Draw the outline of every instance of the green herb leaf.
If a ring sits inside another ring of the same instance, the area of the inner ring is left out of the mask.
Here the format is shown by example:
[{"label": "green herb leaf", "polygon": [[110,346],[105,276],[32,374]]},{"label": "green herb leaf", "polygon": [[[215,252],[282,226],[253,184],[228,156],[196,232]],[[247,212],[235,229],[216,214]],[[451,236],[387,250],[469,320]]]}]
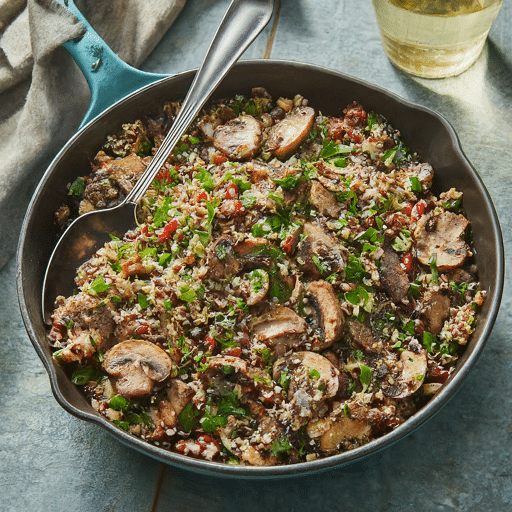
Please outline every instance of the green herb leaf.
[{"label": "green herb leaf", "polygon": [[226,417],[232,414],[233,416],[243,417],[247,415],[245,408],[241,407],[237,396],[235,392],[221,391],[221,398],[218,407],[218,415],[224,416]]},{"label": "green herb leaf", "polygon": [[270,449],[270,453],[275,456],[281,457],[289,455],[290,451],[292,447],[290,443],[286,437],[281,437],[283,438],[276,439],[272,441]]},{"label": "green herb leaf", "polygon": [[212,176],[207,170],[203,168],[199,168],[199,172],[194,176],[201,184],[204,189],[208,192],[210,193],[215,187],[215,182]]},{"label": "green herb leaf", "polygon": [[71,195],[80,196],[84,193],[85,189],[85,183],[83,177],[78,177],[71,185],[67,195]]},{"label": "green herb leaf", "polygon": [[94,295],[105,292],[106,291],[112,286],[106,283],[103,276],[99,276],[91,283],[90,288],[88,291],[89,294]]},{"label": "green herb leaf", "polygon": [[366,389],[370,386],[372,379],[372,369],[364,365],[360,364],[360,368],[361,372],[360,377],[360,381],[363,386],[363,390],[366,391]]},{"label": "green herb leaf", "polygon": [[429,353],[433,353],[433,352],[435,348],[434,347],[437,343],[437,339],[434,335],[427,331],[423,331],[423,343]]},{"label": "green herb leaf", "polygon": [[206,405],[205,410],[205,415],[200,421],[201,426],[206,433],[212,433],[219,427],[227,425],[228,421],[226,417],[217,415],[218,416],[214,416],[210,415],[210,407]]},{"label": "green herb leaf", "polygon": [[89,381],[99,381],[103,376],[102,372],[98,369],[94,367],[83,367],[76,369],[73,373],[71,377],[71,381],[76,385],[85,385]]},{"label": "green herb leaf", "polygon": [[172,259],[172,254],[170,253],[164,253],[160,255],[158,263],[160,266],[164,267],[164,268],[168,266],[168,265]]},{"label": "green herb leaf", "polygon": [[293,189],[297,187],[303,180],[303,178],[302,173],[295,175],[291,175],[291,174],[282,179],[274,179],[273,181],[284,189]]},{"label": "green herb leaf", "polygon": [[142,293],[137,293],[138,304],[139,304],[142,309],[144,309],[148,308],[149,304],[149,301],[146,295]]},{"label": "green herb leaf", "polygon": [[289,387],[291,379],[291,375],[290,375],[289,371],[285,370],[281,372],[279,379],[279,385],[286,391]]},{"label": "green herb leaf", "polygon": [[430,257],[428,262],[430,266],[432,278],[431,277],[431,282],[434,284],[438,284],[439,279],[438,278],[437,260],[437,256],[434,252]]},{"label": "green herb leaf", "polygon": [[320,374],[315,368],[309,370],[309,378],[312,379],[317,380],[320,378]]},{"label": "green herb leaf", "polygon": [[184,301],[187,302],[192,302],[197,299],[196,298],[196,292],[187,285],[186,285],[181,288],[179,298]]},{"label": "green herb leaf", "polygon": [[198,422],[197,417],[200,413],[194,409],[192,404],[190,401],[183,409],[179,415],[178,414],[178,419],[182,426],[185,432],[189,433]]},{"label": "green herb leaf", "polygon": [[109,407],[114,410],[119,411],[125,410],[129,408],[130,404],[129,400],[120,395],[115,395],[110,399],[109,403]]},{"label": "green herb leaf", "polygon": [[417,177],[415,176],[411,176],[413,177],[409,177],[409,178],[411,189],[413,192],[420,193],[422,192],[422,187],[421,183]]},{"label": "green herb leaf", "polygon": [[341,144],[337,144],[333,141],[329,139],[325,139],[323,142],[323,146],[321,152],[320,150],[319,158],[327,159],[340,154],[344,155],[352,152],[354,148]]}]

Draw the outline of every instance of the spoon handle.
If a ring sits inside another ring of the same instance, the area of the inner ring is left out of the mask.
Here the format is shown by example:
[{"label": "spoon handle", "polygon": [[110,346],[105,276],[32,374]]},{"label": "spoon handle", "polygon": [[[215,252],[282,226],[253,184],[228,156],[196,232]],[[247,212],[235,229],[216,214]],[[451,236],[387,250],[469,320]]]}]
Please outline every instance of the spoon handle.
[{"label": "spoon handle", "polygon": [[166,136],[146,170],[126,198],[126,202],[137,203],[142,197],[167,159],[169,155],[181,137],[220,82],[250,44],[269,22],[273,12],[274,0],[233,0],[230,5],[216,33],[201,67],[197,73],[179,112],[169,132]]}]

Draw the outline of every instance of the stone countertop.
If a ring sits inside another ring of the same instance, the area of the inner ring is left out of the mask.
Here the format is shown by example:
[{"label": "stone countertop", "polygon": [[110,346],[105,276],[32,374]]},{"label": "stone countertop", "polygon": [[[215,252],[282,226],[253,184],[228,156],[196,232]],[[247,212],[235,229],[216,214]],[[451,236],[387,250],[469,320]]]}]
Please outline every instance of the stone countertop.
[{"label": "stone countertop", "polygon": [[[287,511],[332,510],[411,511],[512,511],[512,385],[511,312],[512,290],[508,265],[502,307],[488,344],[474,371],[448,406],[413,434],[381,452],[360,462],[312,476],[270,481],[229,480],[202,476],[162,464],[119,443],[99,427],[80,421],[61,409],[52,395],[46,373],[25,332],[17,307],[14,260],[0,272],[1,307],[0,312],[0,413],[3,427],[0,431],[1,511],[182,511]],[[342,0],[281,0],[274,20],[245,53],[243,59],[270,58],[308,62],[341,71],[376,84],[414,102],[438,111],[453,125],[459,135],[463,149],[480,174],[493,199],[502,227],[507,255],[511,247],[510,164],[512,157],[512,2],[505,0],[483,52],[474,66],[457,78],[430,80],[411,77],[392,66],[383,52],[371,1],[350,2]],[[175,73],[199,66],[229,0],[188,0],[181,15],[143,66],[148,71]]]}]

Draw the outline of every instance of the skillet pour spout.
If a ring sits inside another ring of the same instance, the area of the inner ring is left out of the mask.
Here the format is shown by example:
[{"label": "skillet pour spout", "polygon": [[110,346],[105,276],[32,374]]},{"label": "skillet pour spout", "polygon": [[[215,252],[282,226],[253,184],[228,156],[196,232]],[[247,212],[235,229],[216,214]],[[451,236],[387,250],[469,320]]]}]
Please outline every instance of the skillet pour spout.
[{"label": "skillet pour spout", "polygon": [[66,197],[66,184],[87,172],[90,158],[102,144],[106,136],[123,123],[157,111],[164,102],[184,98],[194,76],[193,71],[165,79],[125,99],[90,123],[66,145],[47,171],[34,195],[24,222],[19,244],[17,266],[19,300],[24,322],[34,347],[49,374],[53,392],[58,402],[69,412],[82,419],[99,425],[125,444],[166,463],[199,472],[222,476],[255,478],[294,476],[313,473],[339,466],[361,459],[395,443],[422,425],[442,408],[457,391],[473,369],[486,344],[498,312],[504,281],[504,258],[501,231],[491,199],[480,178],[463,153],[454,130],[441,116],[420,106],[414,105],[378,87],[327,69],[300,63],[267,60],[241,62],[234,66],[215,92],[215,99],[229,98],[237,94],[247,94],[254,87],[265,87],[273,97],[291,97],[298,92],[325,115],[336,115],[348,104],[355,101],[365,106],[367,110],[381,113],[403,134],[404,142],[435,169],[434,191],[447,190],[453,187],[463,192],[465,209],[472,227],[475,257],[482,289],[488,294],[479,317],[479,322],[455,371],[434,398],[404,423],[389,433],[361,447],[322,459],[286,466],[257,467],[225,465],[191,458],[149,444],[117,428],[91,408],[88,402],[72,383],[62,368],[54,362],[47,342],[45,325],[41,316],[41,292],[45,269],[56,241],[57,228],[53,223],[53,215]]}]

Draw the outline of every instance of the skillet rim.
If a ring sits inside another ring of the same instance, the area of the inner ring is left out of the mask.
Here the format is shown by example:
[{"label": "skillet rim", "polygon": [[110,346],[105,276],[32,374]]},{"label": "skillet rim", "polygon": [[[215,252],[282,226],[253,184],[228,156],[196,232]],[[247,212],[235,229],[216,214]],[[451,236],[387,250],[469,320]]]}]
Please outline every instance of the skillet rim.
[{"label": "skillet rim", "polygon": [[433,110],[411,102],[377,85],[325,67],[288,60],[255,59],[238,62],[224,81],[230,80],[231,74],[244,68],[268,67],[267,72],[274,66],[296,69],[301,73],[306,72],[328,74],[338,80],[358,85],[384,99],[390,99],[412,111],[420,111],[438,120],[449,136],[449,148],[478,186],[477,194],[483,202],[490,219],[495,241],[496,267],[492,284],[485,306],[488,310],[486,322],[469,354],[443,388],[421,409],[396,429],[358,448],[313,461],[283,466],[254,467],[250,466],[235,466],[196,459],[160,448],[127,433],[118,428],[90,407],[90,412],[86,412],[67,400],[60,386],[74,386],[70,380],[57,373],[56,366],[49,354],[43,347],[35,328],[36,322],[42,322],[42,318],[35,319],[31,318],[25,297],[23,267],[29,254],[24,253],[28,228],[37,212],[38,200],[46,184],[50,182],[61,159],[82,137],[108,114],[139,94],[144,95],[163,82],[171,82],[183,79],[192,79],[196,70],[187,71],[161,79],[136,91],[115,103],[88,123],[72,137],[58,153],[42,177],[32,197],[22,226],[16,259],[16,272],[18,299],[24,324],[31,341],[48,374],[53,395],[61,407],[74,416],[102,427],[124,444],[160,461],[199,473],[225,477],[255,478],[278,477],[291,477],[306,474],[312,474],[361,460],[395,443],[413,432],[440,411],[459,389],[478,360],[489,338],[499,310],[504,282],[504,246],[498,218],[490,196],[481,178],[464,153],[455,130],[443,116]]}]

